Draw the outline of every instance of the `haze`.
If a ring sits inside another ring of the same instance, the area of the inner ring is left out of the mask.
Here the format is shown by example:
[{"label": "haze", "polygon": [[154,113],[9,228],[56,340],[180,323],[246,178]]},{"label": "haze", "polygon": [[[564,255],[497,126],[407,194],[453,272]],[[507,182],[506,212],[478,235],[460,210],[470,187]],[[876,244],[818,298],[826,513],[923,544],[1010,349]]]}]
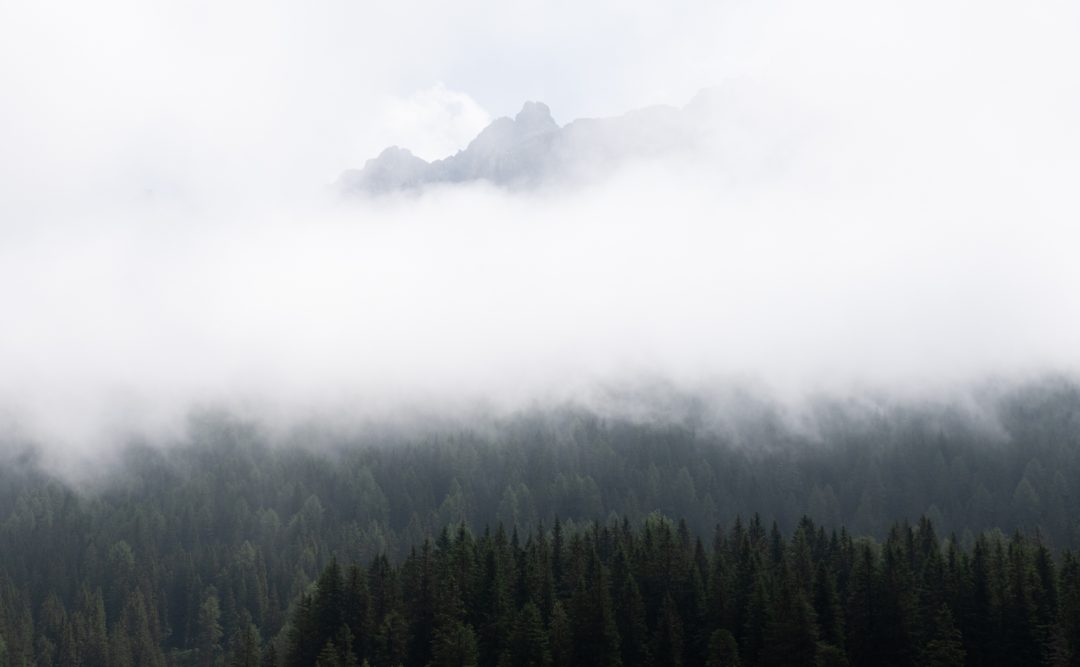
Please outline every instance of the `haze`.
[{"label": "haze", "polygon": [[[1075,372],[1080,361],[1080,314],[1076,184],[1080,171],[1078,6],[1068,2],[696,3],[658,14],[646,3],[367,4],[329,1],[294,9],[284,3],[6,3],[0,14],[0,411],[16,434],[60,447],[89,447],[131,431],[156,431],[181,421],[191,408],[221,405],[287,421],[326,411],[365,414],[407,405],[522,404],[587,396],[598,385],[658,378],[690,389],[727,381],[755,381],[790,396],[869,385],[922,392],[998,377]],[[494,117],[513,114],[526,99],[547,102],[559,123],[657,104],[685,105],[699,89],[716,85],[731,102],[709,125],[711,139],[692,154],[632,162],[574,186],[513,193],[483,183],[424,190],[421,194],[342,201],[330,187],[337,175],[396,143],[430,160],[459,150]]]}]

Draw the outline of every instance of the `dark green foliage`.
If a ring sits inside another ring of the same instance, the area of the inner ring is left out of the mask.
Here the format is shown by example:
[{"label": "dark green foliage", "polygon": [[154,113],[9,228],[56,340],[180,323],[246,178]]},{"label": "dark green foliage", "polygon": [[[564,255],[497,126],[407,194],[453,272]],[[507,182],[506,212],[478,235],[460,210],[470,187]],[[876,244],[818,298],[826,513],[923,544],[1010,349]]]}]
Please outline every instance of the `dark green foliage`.
[{"label": "dark green foliage", "polygon": [[740,667],[739,650],[735,638],[729,630],[723,628],[714,631],[710,637],[709,650],[706,663],[706,667]]},{"label": "dark green foliage", "polygon": [[588,544],[585,548],[589,553],[586,563],[572,569],[580,573],[577,586],[569,602],[573,631],[575,660],[578,664],[617,666],[621,664],[621,644],[614,613],[606,567],[601,561],[593,544]]},{"label": "dark green foliage", "polygon": [[[462,563],[493,562],[506,558],[506,580],[523,581],[539,561],[551,565],[554,540],[534,538],[507,542],[501,529],[476,538],[459,528],[444,533],[434,548],[415,551],[397,567],[378,557],[367,570],[371,587],[393,591],[384,619],[373,619],[384,629],[368,649],[344,632],[324,642],[316,656],[292,651],[284,664],[373,664],[478,665],[487,660],[496,665],[652,665],[845,667],[849,665],[928,665],[938,667],[984,664],[1023,665],[1074,661],[1076,580],[1080,574],[1074,554],[1065,551],[1061,572],[1047,581],[1052,591],[1022,596],[1019,580],[1032,587],[1039,580],[1040,541],[1019,535],[1007,540],[997,532],[979,536],[971,553],[950,544],[948,558],[943,557],[930,521],[896,524],[882,544],[865,538],[853,543],[845,532],[830,540],[805,520],[803,535],[765,534],[756,520],[747,531],[739,524],[704,553],[669,521],[653,515],[636,531],[621,522],[583,527],[568,536],[569,547],[561,562],[578,581],[571,592],[555,596],[548,621],[526,586],[508,595],[499,614],[512,618],[501,632],[475,632],[494,618],[489,602],[503,599],[488,592],[471,605],[466,587],[448,583],[462,574]],[[710,587],[699,602],[688,585],[702,568],[717,571],[717,562],[729,562],[734,571],[750,573],[753,578],[742,629],[726,623],[710,627],[706,642],[691,641],[690,619],[721,606],[725,588]],[[985,596],[998,601],[1002,615],[1038,617],[1036,599],[1062,599],[1057,615],[1016,628],[1001,628],[1002,636],[989,638],[993,646],[1008,645],[1008,653],[995,654],[979,641],[966,637],[956,619],[959,610],[976,609]],[[423,664],[403,659],[406,644],[428,625],[427,616],[403,617],[396,609],[422,609],[415,598],[427,596],[422,586],[383,585],[378,579],[404,580],[428,567],[445,578],[429,612],[435,623]],[[312,633],[309,641],[293,636],[293,642],[308,647],[323,641],[316,618],[345,616],[348,596],[338,597],[341,610],[319,609],[320,587],[335,588],[341,570],[333,560],[320,576],[311,597],[301,597],[290,622],[294,635],[301,627]],[[949,561],[961,570],[960,579],[974,582],[977,552],[1002,555],[988,561],[987,588],[981,595],[973,585],[941,586],[932,594],[915,586],[912,571],[946,573]],[[925,620],[919,600],[940,599]],[[847,606],[840,604],[836,581],[847,582]],[[477,590],[495,591],[504,585],[481,580]],[[689,575],[681,579],[679,563],[689,564]],[[732,552],[727,546],[743,543],[747,548]],[[971,646],[983,659],[971,660]]]},{"label": "dark green foliage", "polygon": [[551,664],[551,653],[549,647],[548,633],[544,626],[540,612],[534,603],[528,602],[522,609],[518,616],[518,620],[511,641],[510,654],[510,664],[523,667],[545,667]]},{"label": "dark green foliage", "polygon": [[[383,619],[375,636],[373,653],[374,657],[373,664],[379,667],[392,667],[404,663],[408,654],[409,636],[409,623],[397,610],[392,610]],[[304,664],[302,663],[289,663],[293,664]]]},{"label": "dark green foliage", "polygon": [[259,667],[261,662],[260,639],[257,628],[250,623],[247,628],[237,633],[230,651],[228,662],[229,667]]},{"label": "dark green foliage", "polygon": [[807,598],[804,590],[795,582],[792,574],[785,568],[774,585],[777,591],[773,598],[765,632],[765,647],[761,654],[761,664],[779,667],[803,665],[807,667],[813,667],[816,661],[817,649],[817,625],[813,607]]},{"label": "dark green foliage", "polygon": [[478,650],[475,635],[471,626],[456,620],[449,620],[436,631],[433,640],[432,660],[430,664],[434,667],[474,667],[478,660]]},{"label": "dark green foliage", "polygon": [[573,633],[570,619],[561,602],[557,600],[553,607],[552,618],[550,624],[550,641],[552,652],[552,664],[556,666],[572,665],[574,656]]},{"label": "dark green foliage", "polygon": [[203,598],[203,602],[199,610],[199,666],[204,667],[209,667],[217,664],[217,657],[221,650],[221,611],[218,606],[216,590],[209,588]]},{"label": "dark green foliage", "polygon": [[923,662],[928,667],[962,667],[965,663],[965,654],[960,632],[956,627],[950,610],[947,605],[942,605],[933,617],[934,632],[924,651]]},{"label": "dark green foliage", "polygon": [[[0,458],[0,665],[77,665],[369,664],[375,667],[457,661],[488,667],[509,664],[701,665],[738,658],[743,666],[816,661],[820,664],[1080,664],[1080,566],[1073,551],[1080,543],[1080,387],[1047,380],[996,397],[994,430],[948,407],[898,406],[868,413],[833,403],[813,407],[814,440],[785,428],[777,406],[759,405],[760,414],[728,429],[710,429],[700,408],[684,421],[641,424],[575,411],[521,415],[482,427],[385,433],[326,445],[270,447],[256,429],[228,418],[206,418],[192,426],[189,442],[168,448],[133,446],[118,455],[117,469],[75,486],[47,472],[32,450]],[[893,521],[925,514],[934,518],[910,525]]]}]

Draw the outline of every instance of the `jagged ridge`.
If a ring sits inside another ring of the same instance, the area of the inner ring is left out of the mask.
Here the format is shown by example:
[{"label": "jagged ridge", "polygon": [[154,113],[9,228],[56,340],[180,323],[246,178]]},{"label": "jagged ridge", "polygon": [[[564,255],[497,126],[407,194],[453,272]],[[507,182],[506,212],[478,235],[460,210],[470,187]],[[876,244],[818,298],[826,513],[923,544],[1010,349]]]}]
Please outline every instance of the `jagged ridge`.
[{"label": "jagged ridge", "polygon": [[388,148],[375,158],[367,161],[362,169],[344,171],[337,185],[343,192],[374,194],[418,188],[432,183],[456,183],[485,180],[500,186],[514,188],[534,186],[549,180],[574,177],[588,171],[603,170],[626,158],[657,156],[694,145],[701,130],[701,118],[714,105],[716,94],[705,90],[683,109],[667,106],[655,106],[633,111],[618,117],[575,120],[562,127],[555,122],[547,105],[529,100],[514,118],[499,117],[476,136],[466,148],[447,158],[428,162],[397,146]]}]

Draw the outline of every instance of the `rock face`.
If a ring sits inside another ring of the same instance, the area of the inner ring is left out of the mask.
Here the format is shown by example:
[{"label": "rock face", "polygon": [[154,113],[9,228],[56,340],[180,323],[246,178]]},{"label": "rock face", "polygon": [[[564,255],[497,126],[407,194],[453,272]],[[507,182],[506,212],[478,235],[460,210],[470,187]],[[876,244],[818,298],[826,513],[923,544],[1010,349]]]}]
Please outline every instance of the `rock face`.
[{"label": "rock face", "polygon": [[340,182],[345,189],[375,192],[383,192],[418,186],[423,184],[430,165],[422,159],[415,156],[406,149],[394,146],[384,150],[380,155],[367,161],[362,170],[348,170],[341,175]]},{"label": "rock face", "polygon": [[561,128],[554,120],[547,105],[528,101],[514,118],[504,117],[495,120],[470,142],[466,148],[449,157],[429,163],[398,147],[389,148],[357,170],[346,170],[339,179],[338,186],[345,193],[375,194],[419,188],[427,184],[468,182],[482,180],[507,188],[526,188],[561,179],[569,180],[609,170],[622,161],[636,157],[656,157],[693,146],[701,137],[699,117],[709,101],[700,94],[684,110],[666,106],[649,107],[611,118],[574,120]]}]

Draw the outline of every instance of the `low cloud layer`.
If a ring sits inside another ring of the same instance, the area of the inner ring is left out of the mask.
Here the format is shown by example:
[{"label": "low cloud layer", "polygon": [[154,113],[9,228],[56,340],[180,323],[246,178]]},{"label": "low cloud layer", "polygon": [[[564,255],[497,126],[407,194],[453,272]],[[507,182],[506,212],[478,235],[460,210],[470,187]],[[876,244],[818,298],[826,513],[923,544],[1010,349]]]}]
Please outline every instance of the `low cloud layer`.
[{"label": "low cloud layer", "polygon": [[[85,448],[135,431],[157,433],[181,423],[192,407],[222,406],[285,422],[324,413],[373,414],[405,405],[460,406],[477,401],[504,407],[592,395],[595,387],[656,378],[689,389],[730,381],[757,382],[790,396],[874,385],[919,391],[986,378],[1076,371],[1080,365],[1080,271],[1075,180],[1080,171],[1080,90],[1070,66],[1078,49],[1065,28],[1077,11],[1065,2],[1024,9],[1004,4],[887,3],[873,12],[860,3],[836,2],[814,11],[794,3],[762,8],[731,4],[719,15],[697,8],[728,41],[709,48],[689,27],[685,57],[698,87],[717,84],[727,97],[723,112],[707,121],[710,139],[695,155],[631,161],[585,186],[511,193],[483,183],[426,189],[423,193],[342,203],[328,186],[337,173],[395,142],[433,153],[467,140],[474,128],[539,96],[563,123],[617,102],[685,104],[693,94],[677,64],[681,23],[619,61],[606,57],[592,67],[627,77],[653,53],[657,64],[641,74],[658,92],[616,80],[611,97],[581,93],[587,84],[602,88],[588,66],[559,101],[526,92],[528,67],[506,74],[493,62],[488,77],[522,93],[511,109],[484,109],[486,92],[456,92],[448,72],[399,94],[387,82],[417,78],[414,58],[364,60],[354,81],[334,67],[296,89],[297,78],[240,80],[241,94],[223,87],[226,107],[202,109],[204,65],[182,65],[181,47],[146,46],[192,95],[159,99],[154,112],[123,76],[141,72],[118,54],[90,79],[121,82],[100,92],[66,78],[48,95],[44,79],[61,65],[3,59],[4,183],[0,205],[0,415],[18,434],[65,448]],[[234,37],[287,69],[313,60],[272,32]],[[564,28],[573,54],[587,37],[585,18]],[[432,57],[456,45],[443,34],[423,49]],[[319,54],[356,57],[342,37]],[[81,126],[67,105],[74,95],[89,113]],[[537,68],[558,67],[558,60],[534,54]],[[286,110],[249,113],[283,98]],[[526,46],[536,48],[529,26],[517,26]],[[124,13],[138,27],[155,17]],[[738,38],[740,27],[763,40]],[[364,110],[352,120],[341,108]]]}]

